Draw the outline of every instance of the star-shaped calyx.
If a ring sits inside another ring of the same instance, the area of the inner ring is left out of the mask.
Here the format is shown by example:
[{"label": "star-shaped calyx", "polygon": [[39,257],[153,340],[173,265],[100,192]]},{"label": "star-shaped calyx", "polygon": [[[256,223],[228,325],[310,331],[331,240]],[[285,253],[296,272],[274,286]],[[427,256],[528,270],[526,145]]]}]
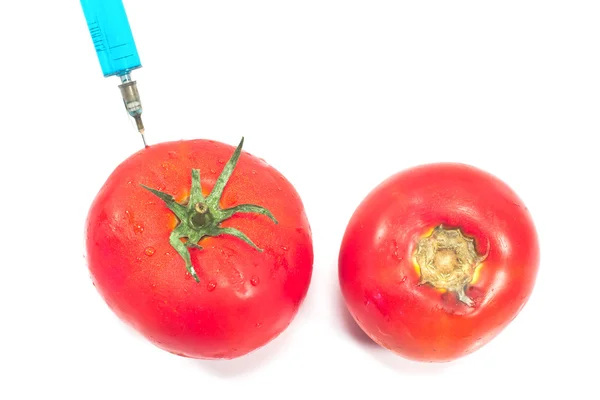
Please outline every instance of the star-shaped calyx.
[{"label": "star-shaped calyx", "polygon": [[477,252],[474,239],[463,234],[462,229],[448,229],[439,224],[429,236],[421,238],[417,244],[414,256],[420,271],[420,284],[428,284],[434,287],[447,290],[455,293],[460,301],[470,307],[474,305],[473,300],[466,295],[466,291],[473,280],[476,270],[489,254],[489,241],[487,254],[481,255]]},{"label": "star-shaped calyx", "polygon": [[197,168],[192,170],[192,181],[189,199],[186,203],[179,203],[170,195],[144,185],[142,186],[163,200],[168,208],[175,214],[179,222],[170,235],[170,244],[184,260],[186,268],[198,283],[199,279],[190,259],[189,248],[203,249],[198,243],[203,237],[213,237],[223,235],[230,235],[242,240],[257,250],[262,251],[242,232],[237,229],[229,227],[221,227],[221,223],[238,213],[256,213],[266,215],[277,225],[277,221],[270,211],[263,207],[250,204],[242,204],[226,209],[222,209],[219,204],[224,189],[234,170],[242,150],[244,139],[242,139],[232,156],[225,165],[209,195],[205,198],[202,192],[200,177],[200,172]]}]

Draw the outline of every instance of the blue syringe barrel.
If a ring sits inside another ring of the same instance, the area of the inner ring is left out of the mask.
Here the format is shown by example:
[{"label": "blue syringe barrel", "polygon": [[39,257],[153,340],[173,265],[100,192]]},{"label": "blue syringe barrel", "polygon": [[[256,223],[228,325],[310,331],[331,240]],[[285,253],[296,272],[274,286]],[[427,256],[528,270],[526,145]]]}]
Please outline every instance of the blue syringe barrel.
[{"label": "blue syringe barrel", "polygon": [[116,75],[120,76],[128,74],[133,70],[141,67],[140,60],[122,0],[80,0],[81,4],[103,73],[105,77]]}]

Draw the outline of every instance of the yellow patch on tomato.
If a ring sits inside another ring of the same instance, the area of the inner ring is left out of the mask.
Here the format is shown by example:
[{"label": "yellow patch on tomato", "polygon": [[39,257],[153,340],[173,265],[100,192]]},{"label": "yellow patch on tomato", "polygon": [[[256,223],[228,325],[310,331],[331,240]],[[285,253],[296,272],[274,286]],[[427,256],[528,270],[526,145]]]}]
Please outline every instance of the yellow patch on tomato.
[{"label": "yellow patch on tomato", "polygon": [[483,269],[484,263],[481,263],[477,265],[474,271],[472,280],[471,280],[470,284],[475,284],[478,280],[480,276],[481,271],[482,267]]}]

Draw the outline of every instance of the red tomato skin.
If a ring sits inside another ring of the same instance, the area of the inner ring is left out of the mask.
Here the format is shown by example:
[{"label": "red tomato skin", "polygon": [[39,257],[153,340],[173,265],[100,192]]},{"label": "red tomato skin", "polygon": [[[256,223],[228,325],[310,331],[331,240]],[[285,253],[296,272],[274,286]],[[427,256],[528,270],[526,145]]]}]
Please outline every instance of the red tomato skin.
[{"label": "red tomato skin", "polygon": [[200,279],[199,283],[187,272],[184,261],[170,245],[169,235],[178,222],[174,215],[158,197],[143,188],[141,184],[171,194],[181,203],[189,194],[192,168],[200,170],[203,194],[208,195],[223,167],[235,150],[232,146],[209,140],[192,140],[162,143],[145,149],[133,155],[115,169],[97,195],[90,209],[86,224],[87,263],[93,283],[110,308],[126,323],[134,328],[158,347],[184,357],[207,359],[230,359],[239,357],[265,345],[285,330],[295,317],[307,293],[311,279],[313,260],[312,234],[302,201],[290,182],[266,162],[243,151],[221,198],[222,209],[248,203],[267,207],[278,221],[278,225],[265,216],[256,214],[236,214],[221,226],[239,228],[264,252],[260,252],[238,239],[227,235],[202,239],[199,243],[204,249],[190,249],[192,262]]},{"label": "red tomato skin", "polygon": [[[532,218],[522,201],[505,183],[489,173],[468,165],[455,163],[437,163],[422,165],[402,171],[388,178],[367,195],[352,215],[342,241],[339,256],[339,278],[342,295],[352,316],[365,333],[378,344],[408,359],[433,362],[447,362],[474,352],[494,338],[516,317],[531,295],[539,267],[539,242]],[[412,255],[418,240],[440,224],[448,228],[461,228],[464,234],[474,238],[478,252],[484,255],[489,248],[489,254],[479,272],[479,278],[469,287],[467,294],[475,302],[472,308],[458,301],[452,292],[443,293],[429,285],[419,285],[419,277]]]}]

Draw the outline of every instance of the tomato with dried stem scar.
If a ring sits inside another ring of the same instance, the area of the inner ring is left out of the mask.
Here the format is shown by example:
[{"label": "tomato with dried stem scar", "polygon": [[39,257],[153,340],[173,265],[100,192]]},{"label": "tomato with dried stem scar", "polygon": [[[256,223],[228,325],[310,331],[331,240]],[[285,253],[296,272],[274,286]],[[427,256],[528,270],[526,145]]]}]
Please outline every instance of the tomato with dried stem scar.
[{"label": "tomato with dried stem scar", "polygon": [[393,175],[376,187],[360,204],[349,221],[339,252],[339,278],[343,297],[352,316],[365,333],[382,346],[410,359],[422,361],[449,361],[473,352],[494,338],[516,317],[531,295],[537,275],[539,260],[538,238],[531,216],[521,199],[505,183],[489,173],[468,165],[452,163],[438,163],[414,167]]},{"label": "tomato with dried stem scar", "polygon": [[312,234],[301,199],[293,186],[282,174],[262,160],[242,151],[243,139],[237,148],[216,141],[196,140],[168,142],[149,147],[133,155],[115,169],[97,195],[88,214],[86,229],[86,242],[88,266],[94,284],[108,305],[120,318],[162,349],[186,357],[211,359],[239,357],[267,344],[287,328],[294,318],[306,295],[311,280],[313,260]]}]

